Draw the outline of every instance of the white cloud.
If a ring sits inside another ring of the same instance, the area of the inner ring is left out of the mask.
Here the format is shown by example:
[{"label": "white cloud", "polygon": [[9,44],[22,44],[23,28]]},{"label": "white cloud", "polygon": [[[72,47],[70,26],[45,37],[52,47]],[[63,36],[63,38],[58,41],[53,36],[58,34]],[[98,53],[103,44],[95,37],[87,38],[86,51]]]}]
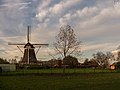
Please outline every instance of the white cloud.
[{"label": "white cloud", "polygon": [[[66,24],[67,23],[71,21],[74,22],[74,20],[76,20],[75,22],[77,21],[77,24],[78,22],[81,22],[82,19],[85,20],[87,19],[88,20],[91,17],[98,13],[99,10],[98,9],[97,7],[85,7],[85,8],[83,8],[82,10],[75,10],[76,11],[70,12],[70,13],[66,13],[64,16],[59,19],[59,22],[60,24],[64,24],[64,23]],[[77,20],[79,20],[79,21],[77,21]],[[76,20],[76,19],[78,19]]]},{"label": "white cloud", "polygon": [[38,11],[41,10],[46,9],[48,7],[52,0],[42,0],[38,7]]},{"label": "white cloud", "polygon": [[68,10],[68,9],[76,4],[81,2],[83,0],[64,0],[60,2],[61,3],[56,4],[52,7],[50,8],[50,12],[54,13],[55,14],[60,14],[64,11]]},{"label": "white cloud", "polygon": [[40,20],[38,21],[42,22],[44,20],[48,13],[48,11],[42,10],[44,11],[40,11],[40,13],[35,16]]},{"label": "white cloud", "polygon": [[65,0],[58,2],[60,3],[55,4],[52,6],[48,7],[51,2],[51,0],[47,0],[44,6],[44,2],[38,9],[38,12],[36,16],[40,22],[45,22],[43,21],[47,18],[53,19],[54,18],[59,19],[57,18],[62,17],[60,16],[64,14],[64,12],[68,13],[69,10],[70,12],[70,8],[78,3],[79,3],[83,0],[73,0],[75,1],[71,0],[69,0],[63,1]]},{"label": "white cloud", "polygon": [[81,17],[88,17],[97,13],[98,9],[97,7],[86,7],[84,8],[80,11],[81,10],[77,11],[77,14]]},{"label": "white cloud", "polygon": [[48,7],[51,2],[51,0],[43,0],[41,5],[41,3],[40,3],[37,9],[36,19],[37,18],[40,22],[44,22],[42,21],[48,16],[46,15],[50,15],[48,14],[49,12]]},{"label": "white cloud", "polygon": [[19,8],[26,7],[28,5],[32,3],[30,2],[24,2],[23,0],[19,0],[13,1],[5,0],[4,3],[5,4],[0,5],[1,8],[10,8],[8,9]]},{"label": "white cloud", "polygon": [[[1,51],[1,57],[6,55],[2,51],[9,53],[6,57],[14,57],[15,54],[20,51],[15,47],[17,46],[7,46],[7,42],[16,41],[21,42],[25,42],[26,40],[26,28],[28,24],[32,25],[32,42],[43,43],[53,43],[56,35],[58,34],[60,26],[63,24],[68,24],[72,26],[79,38],[80,37],[81,38],[83,43],[87,44],[82,48],[85,53],[92,51],[102,50],[110,50],[115,48],[119,43],[119,36],[120,30],[119,32],[120,24],[120,3],[115,3],[115,5],[111,6],[112,4],[112,0],[107,0],[103,2],[103,0],[95,1],[95,3],[94,4],[90,3],[86,3],[89,1],[85,0],[58,0],[60,1],[52,0],[29,0],[31,1],[25,0],[4,0],[4,3],[0,3],[0,37]],[[41,49],[41,51],[37,56],[42,55],[44,56],[45,49]],[[52,53],[54,53],[53,49],[48,50]],[[93,43],[91,45],[91,42],[95,42]],[[46,52],[45,54],[47,56]],[[106,48],[103,47],[108,47]],[[12,52],[10,51],[13,50]]]},{"label": "white cloud", "polygon": [[[97,35],[99,39],[100,37],[98,36],[104,37],[108,37],[108,35],[111,39],[112,37],[109,36],[109,34],[113,36],[116,34],[118,37],[118,34],[120,26],[119,27],[120,23],[119,25],[120,20],[119,15],[120,17],[119,8],[120,10],[119,6],[117,7],[114,8],[114,7],[101,8],[103,9],[99,8],[97,8],[93,10],[93,12],[94,10],[93,15],[88,16],[90,15],[86,13],[87,14],[83,14],[81,13],[79,14],[80,16],[82,14],[81,18],[82,16],[82,21],[80,18],[79,21],[76,23],[80,23],[77,25],[77,29],[82,30],[80,31],[80,35],[82,35],[84,37],[97,37]],[[77,16],[79,16],[77,15],[75,16],[78,18]],[[90,12],[92,10],[91,8]],[[84,18],[85,16],[85,19],[83,19]],[[78,30],[77,32],[79,32]]]},{"label": "white cloud", "polygon": [[[92,43],[93,44],[90,44],[83,46],[83,50],[82,48],[83,52],[86,51],[94,50],[97,51],[106,51],[106,52],[110,50],[112,50],[112,48],[116,46],[113,46],[116,44],[110,43],[100,43],[96,44]],[[111,45],[110,46],[110,47],[107,46]]]},{"label": "white cloud", "polygon": [[106,52],[110,52],[116,49],[116,45],[117,47],[119,43],[115,42],[115,43],[110,42],[112,43],[106,43],[108,42],[104,43],[87,43],[82,46],[82,52],[83,56],[81,57],[86,58],[92,58],[92,55],[98,52],[99,51],[106,53]]},{"label": "white cloud", "polygon": [[68,13],[61,18],[59,20],[60,25],[68,24],[66,23],[68,22],[72,19],[72,15],[69,13]]},{"label": "white cloud", "polygon": [[56,5],[52,8],[50,8],[50,11],[55,14],[56,14],[60,13],[63,8],[63,5],[62,4],[58,4]]}]

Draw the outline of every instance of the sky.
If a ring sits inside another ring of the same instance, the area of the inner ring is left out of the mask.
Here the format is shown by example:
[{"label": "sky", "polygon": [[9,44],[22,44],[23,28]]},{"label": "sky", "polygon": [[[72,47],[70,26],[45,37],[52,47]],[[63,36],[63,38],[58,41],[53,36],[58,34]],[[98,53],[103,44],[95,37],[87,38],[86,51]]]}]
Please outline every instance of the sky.
[{"label": "sky", "polygon": [[[42,47],[37,55],[37,58],[43,60],[53,58],[55,52],[52,44],[55,42],[55,37],[59,32],[60,27],[67,24],[71,26],[73,28],[78,39],[82,41],[81,48],[82,54],[81,58],[89,58],[91,57],[93,53],[95,53],[99,51],[105,52],[110,51],[110,52],[114,50],[119,46],[120,42],[120,11],[120,0],[0,0],[0,57],[9,59],[14,58],[17,56],[18,58],[22,57],[23,54],[18,50],[17,46],[12,46],[8,45],[8,42],[23,43],[27,42],[26,41],[26,36],[27,26],[30,25],[31,27],[31,43],[48,43],[50,47]],[[23,51],[23,47],[19,47],[22,49]]]}]

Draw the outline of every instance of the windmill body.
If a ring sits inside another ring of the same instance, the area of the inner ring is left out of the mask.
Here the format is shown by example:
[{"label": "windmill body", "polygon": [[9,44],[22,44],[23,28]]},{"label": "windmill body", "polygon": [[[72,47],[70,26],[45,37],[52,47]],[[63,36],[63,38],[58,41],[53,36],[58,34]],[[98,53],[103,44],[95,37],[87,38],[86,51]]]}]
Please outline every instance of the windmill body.
[{"label": "windmill body", "polygon": [[[35,50],[35,46],[39,46],[39,48],[42,46],[48,46],[48,44],[31,44],[29,40],[29,34],[30,26],[28,26],[27,35],[27,43],[25,44],[11,43],[7,43],[10,45],[17,45],[17,47],[18,47],[20,51],[22,51],[19,47],[19,45],[24,45],[24,52],[22,52],[23,54],[23,56],[20,62],[18,63],[25,64],[30,64],[37,63],[37,60]],[[39,49],[38,48],[38,50],[39,50]],[[37,50],[37,52],[38,52],[38,51]]]},{"label": "windmill body", "polygon": [[34,51],[35,47],[30,43],[27,43],[24,47],[24,52],[23,56],[22,61],[19,62],[22,63],[37,63],[37,57],[36,59],[35,49]]}]

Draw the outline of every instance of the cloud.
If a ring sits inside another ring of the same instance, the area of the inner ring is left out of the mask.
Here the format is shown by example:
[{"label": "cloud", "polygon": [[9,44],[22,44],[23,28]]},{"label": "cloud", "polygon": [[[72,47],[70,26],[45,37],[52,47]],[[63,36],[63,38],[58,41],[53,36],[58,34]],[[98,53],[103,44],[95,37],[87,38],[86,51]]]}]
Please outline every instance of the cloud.
[{"label": "cloud", "polygon": [[2,32],[2,36],[6,35],[7,34],[12,36],[13,35],[17,35],[18,31],[18,27],[22,25],[20,24],[25,24],[26,23],[26,19],[28,15],[25,10],[27,9],[20,10],[18,10],[22,7],[30,4],[30,2],[26,3],[28,2],[23,2],[22,0],[12,1],[10,2],[9,0],[5,0],[5,4],[2,5],[6,7],[0,7],[0,13],[1,11],[0,16],[0,20],[1,18],[0,23],[0,29],[5,29],[0,32]]},{"label": "cloud", "polygon": [[39,20],[41,23],[46,16],[47,16],[48,12],[43,10],[44,11],[42,11],[37,15],[36,16]]},{"label": "cloud", "polygon": [[52,0],[43,0],[41,5],[41,3],[40,3],[37,9],[37,11],[36,18],[39,19],[37,20],[41,22],[45,19],[49,12],[48,7]]},{"label": "cloud", "polygon": [[117,42],[113,43],[109,43],[105,42],[107,43],[86,43],[82,45],[82,50],[81,48],[82,52],[83,55],[81,56],[84,58],[92,58],[92,56],[93,54],[99,52],[97,51],[101,51],[105,53],[107,52],[111,52],[117,48],[115,47],[119,44]]},{"label": "cloud", "polygon": [[32,3],[30,2],[26,3],[13,3],[11,4],[7,3],[9,4],[4,4],[0,5],[0,7],[1,7],[4,8],[2,7],[7,8],[12,8],[21,7],[21,9],[24,5],[24,7]]},{"label": "cloud", "polygon": [[[0,40],[1,38],[0,42],[1,46],[0,45],[1,49],[0,51],[1,55],[0,56],[6,58],[14,58],[16,52],[19,54],[17,55],[21,55],[17,52],[19,52],[16,46],[8,46],[8,42],[22,42],[22,41],[24,42],[25,41],[25,37],[24,37],[26,33],[26,26],[28,23],[26,18],[29,16],[27,12],[26,14],[26,10],[28,10],[28,8],[31,3],[32,2],[27,2],[24,0],[14,0],[16,1],[12,0],[13,1],[8,0],[4,0],[3,3],[0,3]],[[7,53],[4,53],[5,52]]]},{"label": "cloud", "polygon": [[60,2],[61,3],[56,4],[52,7],[50,9],[51,12],[55,14],[59,14],[66,11],[72,7],[73,6],[77,4],[75,3],[79,3],[83,0],[73,0],[75,1],[71,0],[68,0],[64,1],[64,0]]},{"label": "cloud", "polygon": [[[100,43],[102,44],[98,43],[99,44],[90,43],[92,44],[85,45],[83,49],[82,48],[83,52],[86,51],[94,50],[99,51],[107,51],[113,48],[114,47],[116,46],[113,46],[113,43]],[[110,45],[112,47],[107,47]]]},{"label": "cloud", "polygon": [[47,18],[54,19],[54,18],[57,19],[62,16],[62,15],[70,10],[72,6],[76,5],[76,4],[81,2],[83,0],[73,0],[75,1],[71,0],[68,0],[64,1],[64,0],[59,2],[59,3],[52,5],[54,6],[46,7],[50,5],[49,4],[52,2],[50,0],[46,0],[48,1],[44,4],[44,1],[42,5],[42,7],[41,5],[38,9],[38,13],[36,15],[36,19],[37,17],[40,22],[45,22],[43,21]]},{"label": "cloud", "polygon": [[[115,3],[114,4],[112,0],[63,0],[1,0],[0,3],[0,46],[2,49],[0,52],[4,54],[1,54],[1,57],[10,58],[15,57],[16,53],[20,53],[17,55],[22,56],[22,55],[16,47],[17,46],[9,46],[8,47],[7,42],[12,42],[16,41],[21,42],[26,42],[26,30],[27,25],[31,25],[32,29],[31,40],[32,43],[48,43],[50,44],[50,48],[49,52],[53,53],[54,55],[54,51],[52,47],[52,43],[55,41],[55,37],[59,32],[60,25],[67,24],[71,25],[75,32],[78,38],[80,38],[83,43],[85,46],[82,47],[82,49],[85,53],[86,57],[89,56],[96,51],[101,50],[109,51],[115,49],[119,44],[120,37],[119,36],[120,30],[119,32],[120,24],[120,4],[119,2]],[[46,52],[44,47],[38,54],[38,58],[43,56],[47,57],[47,54],[41,52]],[[6,56],[4,52],[4,51],[8,53]]]},{"label": "cloud", "polygon": [[[75,11],[65,14],[63,17],[59,19],[59,22],[60,24],[68,23],[68,22],[74,22],[74,21],[77,21],[76,23],[81,22],[82,20],[85,20],[93,16],[94,15],[98,12],[98,8],[97,7],[86,7],[80,10],[75,10]],[[79,21],[78,21],[79,20]]]}]

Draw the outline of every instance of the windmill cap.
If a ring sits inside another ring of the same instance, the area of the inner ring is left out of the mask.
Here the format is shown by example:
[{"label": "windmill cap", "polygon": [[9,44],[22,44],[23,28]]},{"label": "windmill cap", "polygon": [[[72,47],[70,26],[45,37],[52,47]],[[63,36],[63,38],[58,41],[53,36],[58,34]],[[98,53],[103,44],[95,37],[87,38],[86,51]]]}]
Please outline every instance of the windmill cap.
[{"label": "windmill cap", "polygon": [[30,48],[35,48],[32,44],[28,42],[24,47],[25,48],[28,46],[32,47]]}]

